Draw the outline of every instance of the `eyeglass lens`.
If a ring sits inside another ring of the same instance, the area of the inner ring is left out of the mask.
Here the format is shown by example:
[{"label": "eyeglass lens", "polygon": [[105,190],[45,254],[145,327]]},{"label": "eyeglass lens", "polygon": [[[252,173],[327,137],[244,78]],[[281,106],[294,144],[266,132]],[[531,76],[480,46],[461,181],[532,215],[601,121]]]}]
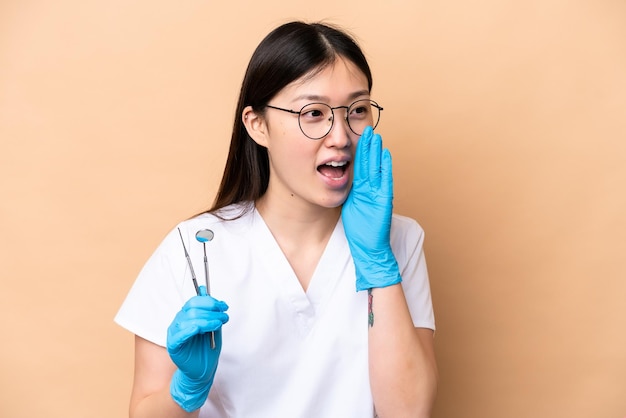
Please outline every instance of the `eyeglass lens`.
[{"label": "eyeglass lens", "polygon": [[[314,139],[319,139],[327,135],[332,128],[334,120],[334,112],[332,108],[326,104],[322,103],[312,103],[302,108],[299,115],[299,122],[302,132],[308,137]],[[380,108],[376,103],[370,100],[365,99],[354,102],[347,110],[347,123],[352,132],[357,135],[361,135],[367,126],[376,127],[380,118]]]}]

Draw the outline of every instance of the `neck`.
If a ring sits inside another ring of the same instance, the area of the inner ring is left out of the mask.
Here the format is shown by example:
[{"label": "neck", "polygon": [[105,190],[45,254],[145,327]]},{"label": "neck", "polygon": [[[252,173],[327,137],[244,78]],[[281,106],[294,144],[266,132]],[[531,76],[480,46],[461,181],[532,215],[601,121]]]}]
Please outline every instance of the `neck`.
[{"label": "neck", "polygon": [[264,198],[260,198],[256,203],[256,209],[263,219],[293,270],[304,291],[308,289],[310,281],[331,236],[336,226],[341,213],[341,208],[326,208],[309,204],[305,205],[295,202]]},{"label": "neck", "polygon": [[275,237],[280,240],[296,240],[302,243],[317,241],[317,242],[326,241],[336,226],[341,213],[341,207],[331,208],[327,208],[311,205],[304,206],[294,202],[284,201],[278,201],[262,196],[256,203],[256,208]]}]

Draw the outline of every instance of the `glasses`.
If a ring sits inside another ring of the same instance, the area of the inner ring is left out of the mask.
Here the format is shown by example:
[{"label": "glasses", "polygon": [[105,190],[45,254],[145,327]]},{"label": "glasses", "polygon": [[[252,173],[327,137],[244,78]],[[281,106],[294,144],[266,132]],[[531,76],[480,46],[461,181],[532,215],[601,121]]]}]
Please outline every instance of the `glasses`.
[{"label": "glasses", "polygon": [[298,120],[299,126],[304,135],[311,139],[316,140],[323,138],[331,131],[335,120],[334,110],[339,109],[346,109],[346,121],[351,131],[357,135],[361,135],[367,126],[374,128],[378,125],[380,118],[380,113],[383,109],[375,101],[367,99],[362,99],[354,102],[348,106],[343,106],[331,107],[324,103],[311,103],[304,106],[298,111],[265,105],[270,108],[298,115]]}]

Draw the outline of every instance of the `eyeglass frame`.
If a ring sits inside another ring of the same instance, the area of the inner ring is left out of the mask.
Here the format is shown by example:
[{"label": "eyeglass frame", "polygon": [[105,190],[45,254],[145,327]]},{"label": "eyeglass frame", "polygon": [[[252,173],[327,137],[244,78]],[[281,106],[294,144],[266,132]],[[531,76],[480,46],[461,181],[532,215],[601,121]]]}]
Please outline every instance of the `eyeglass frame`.
[{"label": "eyeglass frame", "polygon": [[[266,104],[265,107],[298,115],[298,124],[301,131],[307,138],[314,140],[319,140],[327,136],[332,130],[335,119],[334,110],[344,108],[346,109],[346,117],[344,118],[350,130],[356,135],[363,135],[354,131],[349,122],[349,111],[352,106],[361,101],[369,101],[371,106],[373,106],[379,110],[378,114],[378,118],[375,123],[373,123],[372,129],[376,128],[380,121],[381,112],[384,110],[376,101],[369,99],[359,99],[346,106],[338,106],[334,107],[322,102],[313,102],[305,105],[298,111],[277,107],[272,105]],[[318,104],[326,106],[331,110],[332,121],[328,131],[322,136],[318,138],[314,138],[306,134],[303,129],[300,119],[303,111],[306,107]]]}]

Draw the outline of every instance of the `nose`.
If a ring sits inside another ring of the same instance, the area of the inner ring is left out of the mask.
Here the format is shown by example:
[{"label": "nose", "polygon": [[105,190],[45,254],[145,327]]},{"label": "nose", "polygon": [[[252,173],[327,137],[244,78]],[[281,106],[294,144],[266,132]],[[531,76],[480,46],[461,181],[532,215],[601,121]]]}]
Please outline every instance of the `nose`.
[{"label": "nose", "polygon": [[329,132],[323,139],[326,146],[331,147],[342,148],[351,147],[353,140],[352,136],[354,135],[349,126],[346,118],[334,109],[333,123]]}]

